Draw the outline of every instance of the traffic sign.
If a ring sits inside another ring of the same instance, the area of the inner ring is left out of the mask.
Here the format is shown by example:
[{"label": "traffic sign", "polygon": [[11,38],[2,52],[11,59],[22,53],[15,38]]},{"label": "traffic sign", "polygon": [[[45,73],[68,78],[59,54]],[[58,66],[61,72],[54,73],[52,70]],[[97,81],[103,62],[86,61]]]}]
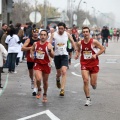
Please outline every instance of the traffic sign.
[{"label": "traffic sign", "polygon": [[77,15],[75,13],[73,16],[73,20],[76,21],[77,19]]},{"label": "traffic sign", "polygon": [[31,21],[31,22],[36,23],[40,22],[41,18],[41,16],[40,12],[36,11],[34,11],[30,13],[29,18]]},{"label": "traffic sign", "polygon": [[77,26],[77,21],[73,21],[73,24]]}]

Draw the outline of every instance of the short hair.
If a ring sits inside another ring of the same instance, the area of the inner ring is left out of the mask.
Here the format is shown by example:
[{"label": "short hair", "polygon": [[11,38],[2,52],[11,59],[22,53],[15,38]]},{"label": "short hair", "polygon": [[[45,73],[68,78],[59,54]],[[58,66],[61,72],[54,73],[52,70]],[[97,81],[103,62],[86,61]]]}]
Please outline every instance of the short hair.
[{"label": "short hair", "polygon": [[88,29],[90,34],[90,28],[86,26],[84,26],[83,28],[82,26],[82,31],[83,33],[83,29]]},{"label": "short hair", "polygon": [[62,22],[59,22],[58,24],[58,28],[60,26],[64,26],[62,27],[66,28],[66,24]]},{"label": "short hair", "polygon": [[34,25],[31,27],[36,28],[36,24],[32,24]]},{"label": "short hair", "polygon": [[20,28],[21,27],[21,23],[18,23],[14,26]]},{"label": "short hair", "polygon": [[40,31],[40,35],[42,31],[43,33],[43,31],[47,33],[47,37],[48,35],[48,31],[43,29],[43,30]]},{"label": "short hair", "polygon": [[9,33],[11,37],[15,34],[16,34],[16,31],[14,27],[12,29],[11,27]]},{"label": "short hair", "polygon": [[2,23],[2,28],[4,25],[8,25],[6,23]]}]

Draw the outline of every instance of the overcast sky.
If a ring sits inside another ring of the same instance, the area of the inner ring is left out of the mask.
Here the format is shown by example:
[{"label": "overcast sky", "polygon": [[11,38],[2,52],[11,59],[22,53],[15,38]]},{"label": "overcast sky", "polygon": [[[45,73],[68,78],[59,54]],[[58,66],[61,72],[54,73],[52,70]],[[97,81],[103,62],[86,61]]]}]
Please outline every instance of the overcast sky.
[{"label": "overcast sky", "polygon": [[[111,12],[115,14],[116,20],[118,23],[120,20],[120,11],[119,13],[120,9],[120,0],[86,0],[82,0],[80,7],[85,10],[86,8],[86,4],[82,2],[86,1],[85,2],[87,3],[87,9],[90,13],[94,13],[93,12],[92,6],[93,7],[96,9],[96,12],[99,11],[102,13],[109,13]],[[67,0],[47,0],[52,4],[50,5],[57,7],[55,8],[60,8],[60,10],[64,9],[65,11],[67,8]],[[80,0],[73,0],[75,5],[78,6],[78,4]],[[38,0],[39,3],[44,3],[44,0]],[[33,4],[35,0],[29,0],[30,2],[33,1]]]}]

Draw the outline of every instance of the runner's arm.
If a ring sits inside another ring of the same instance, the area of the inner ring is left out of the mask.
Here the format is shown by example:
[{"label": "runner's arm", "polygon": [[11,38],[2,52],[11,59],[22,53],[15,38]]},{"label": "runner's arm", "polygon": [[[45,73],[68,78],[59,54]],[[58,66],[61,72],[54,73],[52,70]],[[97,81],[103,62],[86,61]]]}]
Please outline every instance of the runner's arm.
[{"label": "runner's arm", "polygon": [[52,33],[51,38],[50,36],[49,42],[52,44],[54,36],[54,33]]},{"label": "runner's arm", "polygon": [[49,56],[52,58],[54,58],[54,53],[53,48],[51,44],[52,43],[48,43],[48,47],[47,45]]},{"label": "runner's arm", "polygon": [[76,53],[75,51],[76,55],[75,53],[75,59],[78,59],[80,54],[80,51],[81,41],[80,41],[76,43]]},{"label": "runner's arm", "polygon": [[31,48],[30,50],[31,58],[34,59],[34,57],[35,45],[37,43],[34,43]]},{"label": "runner's arm", "polygon": [[100,49],[98,53],[94,54],[97,56],[101,55],[105,50],[105,49],[98,41],[94,39],[93,41],[93,45],[95,45],[92,47],[96,47]]},{"label": "runner's arm", "polygon": [[23,51],[27,51],[31,49],[31,47],[26,47],[29,45],[30,41],[30,39],[27,39],[23,45],[21,50]]}]

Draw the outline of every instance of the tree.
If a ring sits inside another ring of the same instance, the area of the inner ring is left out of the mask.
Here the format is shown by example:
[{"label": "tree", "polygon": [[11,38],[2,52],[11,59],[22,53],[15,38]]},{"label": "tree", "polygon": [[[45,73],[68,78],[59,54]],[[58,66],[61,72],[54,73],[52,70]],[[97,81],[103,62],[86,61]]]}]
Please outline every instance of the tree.
[{"label": "tree", "polygon": [[16,1],[15,1],[13,10],[11,16],[11,20],[12,20],[14,24],[18,22],[23,23],[25,23],[31,20],[29,20],[29,15],[31,11],[32,13],[33,9],[31,6],[30,7],[28,3],[23,1],[24,0],[18,0]]},{"label": "tree", "polygon": [[[42,18],[40,22],[40,23],[44,21],[44,5],[42,4],[37,4],[37,5],[35,8],[33,5],[29,5],[31,4],[27,1],[21,0],[15,0],[14,5],[14,7],[11,15],[11,19],[13,22],[15,24],[19,22],[25,24],[25,23],[30,21],[29,18],[29,16],[31,12],[36,10],[41,13]],[[53,8],[49,2],[47,4],[47,18],[52,17],[54,17],[60,15],[60,14],[54,6]]]}]

